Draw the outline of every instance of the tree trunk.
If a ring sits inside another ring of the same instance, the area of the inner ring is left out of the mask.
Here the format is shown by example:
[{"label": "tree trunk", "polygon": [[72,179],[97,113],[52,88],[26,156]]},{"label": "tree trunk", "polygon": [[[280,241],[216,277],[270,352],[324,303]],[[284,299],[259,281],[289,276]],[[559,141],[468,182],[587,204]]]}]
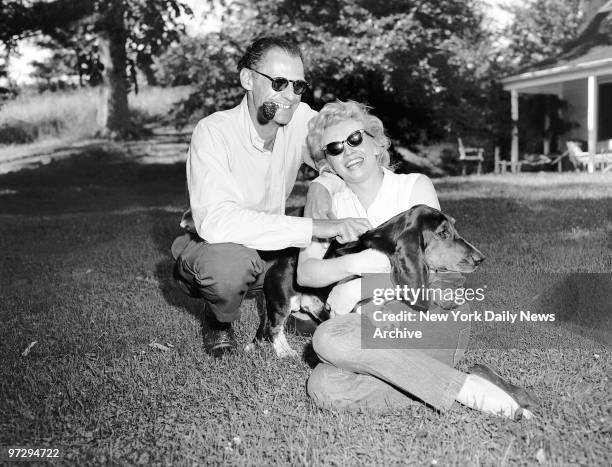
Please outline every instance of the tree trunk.
[{"label": "tree trunk", "polygon": [[104,68],[103,72],[104,78],[101,88],[98,112],[98,122],[103,128],[103,135],[118,138],[129,136],[133,133],[128,105],[128,91],[126,71],[126,41],[127,35],[124,20],[124,8],[121,1],[117,1],[102,15],[99,48],[101,62]]},{"label": "tree trunk", "polygon": [[150,56],[141,58],[138,64],[138,66],[143,73],[147,82],[148,86],[157,86],[158,82],[154,71],[152,65],[153,65],[153,61]]}]

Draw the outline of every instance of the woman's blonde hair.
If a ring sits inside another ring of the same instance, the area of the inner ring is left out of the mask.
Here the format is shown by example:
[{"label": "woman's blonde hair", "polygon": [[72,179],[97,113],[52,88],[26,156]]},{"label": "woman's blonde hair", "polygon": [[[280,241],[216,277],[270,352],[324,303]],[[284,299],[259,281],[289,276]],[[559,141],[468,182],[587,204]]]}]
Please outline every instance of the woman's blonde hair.
[{"label": "woman's blonde hair", "polygon": [[309,132],[307,138],[307,144],[312,158],[321,172],[324,166],[329,170],[324,151],[322,149],[322,137],[325,129],[333,125],[346,120],[355,120],[363,123],[363,128],[372,135],[376,145],[379,149],[378,161],[381,166],[388,167],[390,163],[390,156],[388,150],[390,142],[384,132],[384,128],[381,120],[375,116],[369,113],[369,107],[364,104],[349,100],[345,102],[338,100],[324,106],[316,117],[312,118],[309,123]]}]

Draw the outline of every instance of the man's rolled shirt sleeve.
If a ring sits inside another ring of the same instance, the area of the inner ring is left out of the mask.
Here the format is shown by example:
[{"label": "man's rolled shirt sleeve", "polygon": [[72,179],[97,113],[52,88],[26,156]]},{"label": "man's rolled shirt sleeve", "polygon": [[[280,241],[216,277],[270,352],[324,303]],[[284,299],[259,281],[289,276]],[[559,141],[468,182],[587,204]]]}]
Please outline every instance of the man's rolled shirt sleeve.
[{"label": "man's rolled shirt sleeve", "polygon": [[310,244],[312,237],[313,224],[311,219],[259,212],[245,208],[242,191],[231,173],[229,159],[229,150],[224,143],[221,135],[201,121],[194,131],[191,142],[187,162],[187,177],[191,208],[196,230],[200,237],[211,243],[231,242],[241,244],[247,247],[262,250],[277,250],[293,246],[304,247]]}]

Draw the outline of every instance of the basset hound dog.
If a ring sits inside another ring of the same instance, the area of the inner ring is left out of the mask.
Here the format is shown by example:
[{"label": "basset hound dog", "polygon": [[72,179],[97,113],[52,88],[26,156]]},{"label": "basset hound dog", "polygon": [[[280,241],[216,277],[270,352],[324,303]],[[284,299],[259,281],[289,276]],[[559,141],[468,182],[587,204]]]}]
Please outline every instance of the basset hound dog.
[{"label": "basset hound dog", "polygon": [[[342,245],[333,241],[324,258],[331,258],[358,252],[370,248],[384,253],[390,260],[392,276],[395,284],[415,288],[426,285],[429,270],[469,273],[475,270],[486,258],[480,251],[461,237],[455,228],[455,220],[430,206],[418,205],[393,217],[381,225],[362,234],[357,241]],[[309,315],[314,320],[319,323],[329,318],[329,309],[326,305],[327,297],[334,284],[321,289],[311,289],[299,286],[296,281],[297,249],[291,248],[286,250],[267,271],[264,283],[265,306],[259,306],[260,324],[252,344],[245,349],[250,350],[264,341],[270,341],[277,355],[281,357],[298,355],[287,342],[284,332],[285,321],[291,312],[300,311]]]}]

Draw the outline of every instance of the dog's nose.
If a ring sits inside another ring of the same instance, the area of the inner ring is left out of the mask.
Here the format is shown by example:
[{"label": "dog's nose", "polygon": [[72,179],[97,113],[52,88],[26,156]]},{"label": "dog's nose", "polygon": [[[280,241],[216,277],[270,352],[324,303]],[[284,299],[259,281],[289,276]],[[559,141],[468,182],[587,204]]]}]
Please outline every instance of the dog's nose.
[{"label": "dog's nose", "polygon": [[472,255],[472,261],[474,261],[474,264],[477,266],[481,263],[486,259],[484,256],[480,255]]},{"label": "dog's nose", "polygon": [[481,264],[486,258],[484,255],[480,254],[472,254],[472,259],[475,265],[477,266]]}]

